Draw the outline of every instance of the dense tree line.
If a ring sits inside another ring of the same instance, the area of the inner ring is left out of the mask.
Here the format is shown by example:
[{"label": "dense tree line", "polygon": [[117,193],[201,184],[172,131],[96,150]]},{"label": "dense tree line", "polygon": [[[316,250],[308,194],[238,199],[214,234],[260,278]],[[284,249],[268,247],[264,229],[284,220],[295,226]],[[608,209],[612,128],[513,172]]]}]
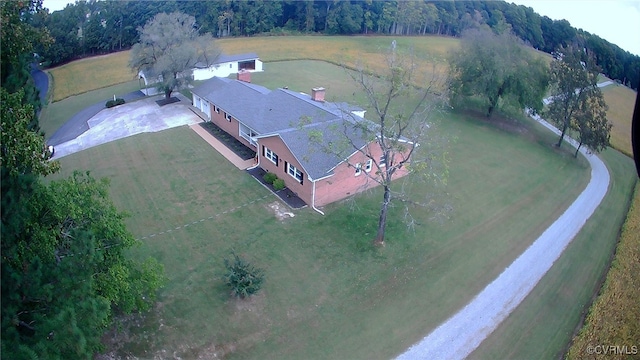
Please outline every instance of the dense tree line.
[{"label": "dense tree line", "polygon": [[45,183],[42,178],[59,170],[58,162],[50,160],[44,137],[39,131],[36,110],[41,104],[30,74],[35,48],[46,49],[51,42],[46,29],[34,27],[38,19],[46,19],[46,12],[42,11],[41,0],[0,2],[2,40],[0,52],[2,59],[2,80],[0,88],[0,180],[1,188],[0,217],[1,259],[0,358],[12,359],[89,359],[102,348],[101,337],[116,315],[149,309],[163,280],[162,266],[152,258],[140,263],[126,256],[127,249],[140,244],[125,227],[124,215],[115,208],[108,195],[108,182],[77,173],[72,177]]},{"label": "dense tree line", "polygon": [[46,26],[56,41],[44,54],[52,65],[60,64],[80,57],[128,49],[139,40],[137,29],[158,13],[180,11],[195,17],[201,32],[210,33],[215,37],[236,36],[249,36],[258,34],[317,33],[336,35],[372,34],[411,35],[432,34],[458,36],[475,23],[485,23],[500,34],[509,27],[514,34],[533,47],[551,53],[562,46],[574,45],[588,49],[595,57],[604,74],[637,90],[640,71],[640,58],[597,36],[574,28],[565,20],[554,20],[536,13],[532,8],[500,1],[356,1],[330,0],[296,1],[292,0],[270,1],[261,0],[245,1],[232,0],[220,1],[87,1],[81,0],[60,11],[35,18],[36,26]]}]

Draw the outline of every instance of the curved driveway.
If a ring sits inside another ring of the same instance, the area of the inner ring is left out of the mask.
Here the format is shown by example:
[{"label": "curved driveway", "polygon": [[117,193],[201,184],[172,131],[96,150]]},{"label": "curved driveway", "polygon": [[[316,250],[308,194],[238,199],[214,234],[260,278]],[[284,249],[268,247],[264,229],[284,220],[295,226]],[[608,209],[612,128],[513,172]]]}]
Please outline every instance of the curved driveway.
[{"label": "curved driveway", "polygon": [[34,81],[34,86],[38,89],[39,93],[40,100],[43,106],[46,104],[47,92],[48,94],[49,80],[47,74],[40,70],[37,64],[31,64],[31,75]]},{"label": "curved driveway", "polygon": [[[585,155],[591,166],[591,178],[586,188],[559,218],[523,253],[492,282],[479,293],[472,301],[419,342],[400,355],[397,359],[461,359],[466,357],[477,348],[522,301],[531,291],[546,273],[597,208],[608,191],[610,176],[605,164],[595,155],[589,154],[582,147],[581,152]],[[537,121],[558,134],[558,130],[538,116],[531,116]],[[575,141],[569,140],[572,145],[576,147]]]}]

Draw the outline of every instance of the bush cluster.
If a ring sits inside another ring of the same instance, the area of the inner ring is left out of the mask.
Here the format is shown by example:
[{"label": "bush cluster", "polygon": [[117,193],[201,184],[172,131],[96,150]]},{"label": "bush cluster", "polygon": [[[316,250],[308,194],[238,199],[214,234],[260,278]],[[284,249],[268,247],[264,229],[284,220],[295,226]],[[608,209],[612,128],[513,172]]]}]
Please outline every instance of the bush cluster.
[{"label": "bush cluster", "polygon": [[264,279],[264,270],[255,267],[237,255],[233,254],[234,259],[230,260],[226,258],[224,260],[226,271],[224,278],[227,285],[231,289],[232,295],[242,298],[246,298],[260,290],[262,284]]},{"label": "bush cluster", "polygon": [[108,108],[111,108],[116,106],[121,105],[125,103],[125,100],[121,98],[118,98],[114,100],[108,100],[105,105],[107,109]]},{"label": "bush cluster", "polygon": [[281,190],[285,188],[285,184],[283,180],[279,178],[273,173],[269,173],[268,171],[263,177],[264,181],[270,184],[272,184],[273,188],[277,191]]},{"label": "bush cluster", "polygon": [[277,178],[279,179],[274,180],[273,184],[274,190],[278,191],[281,190],[285,188],[285,184],[283,179],[281,179]]},{"label": "bush cluster", "polygon": [[263,177],[264,181],[270,184],[273,184],[275,180],[279,179],[278,178],[274,173],[271,173],[267,172]]}]

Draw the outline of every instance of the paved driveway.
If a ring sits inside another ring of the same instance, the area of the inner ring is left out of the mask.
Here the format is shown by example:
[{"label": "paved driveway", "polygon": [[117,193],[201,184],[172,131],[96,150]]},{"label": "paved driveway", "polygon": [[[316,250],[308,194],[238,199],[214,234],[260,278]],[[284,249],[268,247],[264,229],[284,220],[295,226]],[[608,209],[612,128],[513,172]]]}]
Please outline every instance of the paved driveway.
[{"label": "paved driveway", "polygon": [[[89,129],[88,120],[97,115],[101,111],[105,109],[105,103],[110,99],[105,99],[105,100],[87,107],[77,113],[57,130],[54,134],[47,139],[47,144],[56,146],[68,141],[75,139]],[[118,96],[128,102],[144,97],[144,94],[140,91],[135,91],[124,95]]]},{"label": "paved driveway", "polygon": [[145,132],[155,132],[178,126],[195,124],[203,120],[190,109],[191,103],[182,94],[175,95],[182,101],[160,107],[156,102],[163,96],[157,96],[124,104],[116,107],[99,111],[86,122],[87,130],[76,137],[55,146],[55,154],[54,159],[58,159],[67,155],[112,141]]},{"label": "paved driveway", "polygon": [[38,89],[41,102],[44,105],[46,102],[49,84],[49,80],[47,74],[42,71],[38,68],[37,64],[31,64],[31,75],[34,81],[35,87]]}]

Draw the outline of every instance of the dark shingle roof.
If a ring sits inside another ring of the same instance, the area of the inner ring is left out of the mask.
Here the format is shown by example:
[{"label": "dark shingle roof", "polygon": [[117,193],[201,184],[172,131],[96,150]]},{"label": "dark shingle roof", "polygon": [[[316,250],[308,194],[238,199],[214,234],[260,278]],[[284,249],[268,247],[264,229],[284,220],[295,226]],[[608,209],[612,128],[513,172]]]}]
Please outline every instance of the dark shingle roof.
[{"label": "dark shingle roof", "polygon": [[237,61],[254,60],[259,58],[257,54],[255,53],[244,53],[242,54],[234,54],[230,55],[222,54],[219,57],[216,61],[216,63],[220,63]]},{"label": "dark shingle roof", "polygon": [[[321,102],[313,101],[309,95],[283,89],[270,90],[262,86],[225,78],[214,77],[192,90],[193,93],[213,103],[232,116],[264,137],[279,135],[303,167],[308,176],[314,180],[331,174],[333,169],[356,150],[352,144],[347,144],[343,134],[347,135],[356,147],[362,147],[367,143],[363,133],[351,124],[354,121],[367,121],[350,113],[361,109],[342,103]],[[323,134],[317,141],[309,141],[314,134]]]},{"label": "dark shingle roof", "polygon": [[343,126],[346,122],[340,118],[335,120],[321,123],[316,123],[293,129],[288,129],[278,133],[280,137],[292,152],[298,161],[302,164],[310,178],[315,180],[332,174],[334,168],[350,156],[358,149],[366,145],[365,135],[350,126]]},{"label": "dark shingle roof", "polygon": [[[213,65],[218,65],[223,63],[240,61],[255,60],[260,58],[256,53],[244,53],[242,54],[231,54],[233,55],[221,54],[216,60]],[[204,63],[200,62],[194,67],[199,68],[205,68],[209,67]]]}]

